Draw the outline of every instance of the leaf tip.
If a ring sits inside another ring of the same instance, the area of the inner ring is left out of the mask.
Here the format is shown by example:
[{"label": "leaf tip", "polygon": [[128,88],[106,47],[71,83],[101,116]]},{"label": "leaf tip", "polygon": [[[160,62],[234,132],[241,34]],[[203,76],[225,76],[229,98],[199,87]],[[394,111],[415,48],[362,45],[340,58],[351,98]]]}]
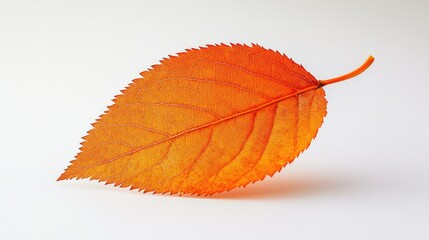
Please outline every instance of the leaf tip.
[{"label": "leaf tip", "polygon": [[63,173],[58,177],[56,181],[60,181],[65,180],[68,178],[65,176],[65,172]]}]

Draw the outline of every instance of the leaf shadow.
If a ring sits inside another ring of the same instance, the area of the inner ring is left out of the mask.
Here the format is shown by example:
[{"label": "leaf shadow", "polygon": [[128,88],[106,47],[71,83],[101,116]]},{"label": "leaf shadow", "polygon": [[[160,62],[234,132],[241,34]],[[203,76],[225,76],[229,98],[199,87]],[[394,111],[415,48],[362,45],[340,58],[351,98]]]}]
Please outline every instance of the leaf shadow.
[{"label": "leaf shadow", "polygon": [[336,175],[337,176],[278,176],[275,178],[265,179],[264,181],[251,184],[243,188],[234,189],[230,191],[217,194],[212,196],[213,199],[237,200],[250,199],[280,199],[303,198],[318,195],[334,194],[335,193],[355,191],[363,187],[364,183],[358,180]]},{"label": "leaf shadow", "polygon": [[[287,175],[279,174],[274,177],[269,177],[261,181],[239,188],[209,196],[204,196],[190,195],[186,194],[182,196],[176,195],[165,194],[157,196],[169,197],[207,199],[218,200],[234,200],[281,199],[303,198],[344,192],[356,191],[365,186],[365,182],[359,179],[353,178],[338,174],[332,175],[293,175],[289,174]],[[106,185],[101,184],[97,181],[85,179],[88,183],[84,184],[79,184],[79,188],[91,190],[112,191]],[[116,187],[116,191],[138,195],[143,193],[136,190],[130,190],[129,187],[125,188]],[[76,183],[65,183],[64,186],[76,188]],[[149,192],[145,195],[153,195],[153,193]],[[114,187],[110,183],[109,186]]]}]

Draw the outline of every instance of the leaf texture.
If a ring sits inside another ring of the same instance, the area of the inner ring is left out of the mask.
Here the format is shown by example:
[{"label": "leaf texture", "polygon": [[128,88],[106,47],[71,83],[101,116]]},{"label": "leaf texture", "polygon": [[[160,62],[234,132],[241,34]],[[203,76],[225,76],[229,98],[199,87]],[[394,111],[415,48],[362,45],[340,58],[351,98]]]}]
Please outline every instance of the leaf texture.
[{"label": "leaf texture", "polygon": [[307,147],[316,135],[326,113],[327,102],[320,82],[302,67],[284,55],[257,45],[221,44],[187,50],[165,59],[151,69],[141,73],[141,78],[136,79],[114,99],[114,104],[93,124],[93,128],[84,139],[80,152],[58,180],[89,178],[124,187],[157,193],[210,195],[242,186],[264,179],[267,175],[271,176],[293,161]]}]

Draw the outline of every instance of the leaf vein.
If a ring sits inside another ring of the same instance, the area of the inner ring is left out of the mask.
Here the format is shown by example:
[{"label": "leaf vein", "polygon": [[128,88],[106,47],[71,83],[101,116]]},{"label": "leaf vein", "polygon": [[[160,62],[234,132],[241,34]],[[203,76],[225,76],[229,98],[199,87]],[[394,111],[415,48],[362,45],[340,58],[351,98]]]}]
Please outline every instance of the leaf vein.
[{"label": "leaf vein", "polygon": [[213,111],[209,109],[195,106],[191,105],[183,104],[170,103],[164,102],[151,103],[141,102],[130,102],[120,107],[125,108],[132,105],[137,105],[156,106],[162,106],[179,107],[191,109],[208,113],[212,115],[218,119],[222,118],[221,117]]},{"label": "leaf vein", "polygon": [[272,100],[255,107],[248,110],[244,111],[222,118],[218,120],[214,121],[198,126],[188,129],[165,138],[142,146],[134,149],[110,159],[100,162],[91,165],[86,168],[77,171],[71,174],[66,175],[71,175],[89,168],[114,161],[123,157],[127,155],[133,154],[137,152],[145,149],[159,144],[169,140],[174,139],[190,132],[196,131],[207,127],[216,125],[220,123],[237,117],[246,114],[256,111],[263,108],[277,103],[290,97],[306,92],[316,89],[319,86],[315,85],[300,90],[295,92]]},{"label": "leaf vein", "polygon": [[260,77],[271,81],[274,82],[287,86],[295,90],[299,90],[294,86],[289,83],[276,79],[272,77],[250,71],[250,70],[240,66],[234,64],[218,61],[208,60],[210,59],[199,58],[202,60],[216,64],[224,65],[228,67],[236,69],[251,75]]},{"label": "leaf vein", "polygon": [[[178,186],[177,188],[180,192],[180,188],[184,186],[183,185],[187,178],[189,177],[190,173],[195,165],[196,165],[201,157],[208,148],[209,145],[211,144],[213,136],[213,130],[210,131],[209,139],[197,156],[192,163],[189,168],[185,169],[186,173],[186,175],[179,185]],[[172,177],[172,179],[182,174],[185,171],[181,171],[177,176]]]},{"label": "leaf vein", "polygon": [[147,127],[132,123],[107,123],[103,125],[103,127],[112,126],[129,126],[137,128],[143,129],[150,132],[159,134],[164,136],[169,137],[170,135],[166,133],[159,130]]},{"label": "leaf vein", "polygon": [[231,163],[235,161],[240,154],[244,148],[249,139],[249,138],[252,134],[254,130],[255,124],[255,120],[257,111],[256,111],[252,113],[252,124],[248,133],[246,136],[245,140],[241,145],[239,151],[237,151],[237,154],[224,164],[220,169],[216,171],[216,173],[206,178],[208,181],[211,177],[215,176],[215,177],[212,182],[213,183],[215,183],[221,171],[231,164]]},{"label": "leaf vein", "polygon": [[262,158],[262,157],[266,150],[266,148],[268,144],[271,137],[272,132],[276,118],[278,106],[278,104],[276,104],[274,111],[274,116],[272,122],[271,120],[270,128],[270,132],[267,136],[265,143],[263,145],[263,149],[257,159],[257,161],[255,161],[249,169],[250,170],[245,171],[240,177],[231,184],[229,185],[233,186],[238,182],[250,172],[251,172],[260,161]]},{"label": "leaf vein", "polygon": [[209,79],[202,79],[191,77],[173,77],[171,78],[166,78],[158,79],[157,82],[167,81],[176,80],[183,80],[201,82],[206,82],[215,84],[228,86],[241,90],[251,93],[265,99],[270,99],[272,98],[268,96],[259,92],[253,90],[239,85],[227,82],[218,81]]}]

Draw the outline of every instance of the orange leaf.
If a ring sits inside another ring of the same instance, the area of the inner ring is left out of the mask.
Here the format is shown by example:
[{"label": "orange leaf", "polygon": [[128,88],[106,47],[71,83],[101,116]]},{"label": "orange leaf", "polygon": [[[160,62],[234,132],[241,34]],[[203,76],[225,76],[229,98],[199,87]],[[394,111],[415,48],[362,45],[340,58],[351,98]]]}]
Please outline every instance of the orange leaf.
[{"label": "orange leaf", "polygon": [[228,45],[220,44],[189,50],[163,60],[152,69],[141,73],[142,77],[135,80],[114,99],[114,104],[93,124],[93,128],[84,139],[80,152],[58,180],[88,178],[113,183],[118,186],[158,193],[209,195],[249,184],[279,171],[305,150],[316,135],[326,113],[326,99],[322,86],[347,79],[364,71],[373,61],[372,57],[360,68],[349,74],[334,79],[319,81],[303,68],[284,55],[255,45],[250,46],[235,44]]}]

